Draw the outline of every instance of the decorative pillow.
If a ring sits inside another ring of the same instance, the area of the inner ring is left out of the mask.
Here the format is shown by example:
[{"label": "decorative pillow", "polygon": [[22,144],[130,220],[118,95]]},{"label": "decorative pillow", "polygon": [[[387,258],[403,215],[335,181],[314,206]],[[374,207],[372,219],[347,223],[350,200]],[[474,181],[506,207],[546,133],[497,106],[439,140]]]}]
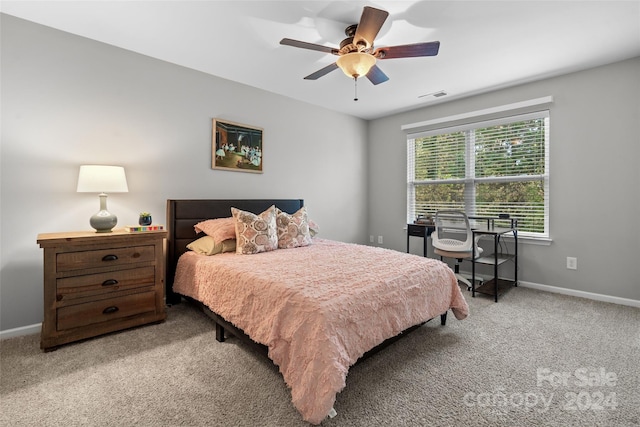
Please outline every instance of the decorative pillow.
[{"label": "decorative pillow", "polygon": [[235,252],[236,248],[236,239],[228,239],[218,243],[213,237],[206,235],[190,243],[186,247],[188,249],[200,254],[207,255],[214,255],[227,252]]},{"label": "decorative pillow", "polygon": [[276,227],[276,206],[272,206],[260,214],[256,215],[250,212],[243,211],[232,207],[231,210],[235,222],[236,234],[236,253],[241,254],[253,254],[270,251],[274,250],[278,248],[278,237]]},{"label": "decorative pillow", "polygon": [[278,248],[282,249],[306,246],[312,244],[309,228],[309,223],[307,213],[305,207],[301,207],[297,212],[292,215],[277,209],[277,218]]},{"label": "decorative pillow", "polygon": [[319,228],[318,224],[314,221],[313,220],[309,220],[308,222],[310,235],[311,237],[315,237],[319,232]]},{"label": "decorative pillow", "polygon": [[214,239],[217,244],[229,239],[235,239],[235,220],[231,217],[226,218],[222,218],[206,220],[198,223],[193,226],[196,233],[203,232]]}]

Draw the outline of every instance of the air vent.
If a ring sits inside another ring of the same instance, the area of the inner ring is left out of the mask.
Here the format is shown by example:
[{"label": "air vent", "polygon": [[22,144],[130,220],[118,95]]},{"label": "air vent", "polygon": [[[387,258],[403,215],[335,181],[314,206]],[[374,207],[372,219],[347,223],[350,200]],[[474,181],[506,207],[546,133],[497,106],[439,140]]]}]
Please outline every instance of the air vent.
[{"label": "air vent", "polygon": [[441,96],[445,96],[448,94],[443,90],[439,90],[441,91],[438,91],[422,95],[418,96],[418,98],[423,98],[432,96],[436,98],[443,97]]}]

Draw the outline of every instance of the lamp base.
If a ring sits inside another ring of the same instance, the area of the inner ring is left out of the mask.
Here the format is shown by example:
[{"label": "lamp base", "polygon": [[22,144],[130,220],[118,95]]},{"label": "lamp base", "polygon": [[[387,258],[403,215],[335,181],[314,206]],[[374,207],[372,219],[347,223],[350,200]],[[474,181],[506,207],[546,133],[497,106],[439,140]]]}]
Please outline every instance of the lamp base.
[{"label": "lamp base", "polygon": [[112,232],[112,229],[116,226],[117,222],[117,216],[111,213],[106,210],[101,210],[90,218],[90,225],[95,229],[97,233],[105,233]]}]

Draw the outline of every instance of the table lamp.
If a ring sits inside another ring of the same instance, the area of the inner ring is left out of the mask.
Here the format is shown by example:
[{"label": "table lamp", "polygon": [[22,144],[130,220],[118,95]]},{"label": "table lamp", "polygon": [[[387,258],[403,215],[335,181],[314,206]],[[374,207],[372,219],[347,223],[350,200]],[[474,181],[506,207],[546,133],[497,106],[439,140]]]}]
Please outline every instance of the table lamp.
[{"label": "table lamp", "polygon": [[117,216],[107,211],[107,192],[128,192],[128,188],[124,168],[120,166],[92,165],[82,165],[80,168],[77,188],[77,192],[92,192],[99,193],[100,203],[100,210],[90,218],[90,225],[95,229],[97,233],[110,233],[117,223]]}]

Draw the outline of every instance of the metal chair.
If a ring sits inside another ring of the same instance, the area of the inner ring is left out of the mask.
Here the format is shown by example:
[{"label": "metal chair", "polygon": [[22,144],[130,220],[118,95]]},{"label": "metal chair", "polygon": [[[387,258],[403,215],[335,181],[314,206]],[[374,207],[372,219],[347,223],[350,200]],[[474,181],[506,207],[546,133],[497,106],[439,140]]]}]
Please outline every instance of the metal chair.
[{"label": "metal chair", "polygon": [[436,212],[434,221],[435,229],[431,235],[434,252],[442,258],[446,257],[455,259],[454,273],[459,281],[467,285],[468,290],[472,289],[472,285],[468,278],[461,274],[459,270],[460,263],[465,259],[471,259],[473,255],[473,249],[475,245],[476,257],[482,252],[482,248],[477,246],[478,237],[474,240],[472,231],[468,217],[464,212],[451,210],[449,211],[440,211]]}]

